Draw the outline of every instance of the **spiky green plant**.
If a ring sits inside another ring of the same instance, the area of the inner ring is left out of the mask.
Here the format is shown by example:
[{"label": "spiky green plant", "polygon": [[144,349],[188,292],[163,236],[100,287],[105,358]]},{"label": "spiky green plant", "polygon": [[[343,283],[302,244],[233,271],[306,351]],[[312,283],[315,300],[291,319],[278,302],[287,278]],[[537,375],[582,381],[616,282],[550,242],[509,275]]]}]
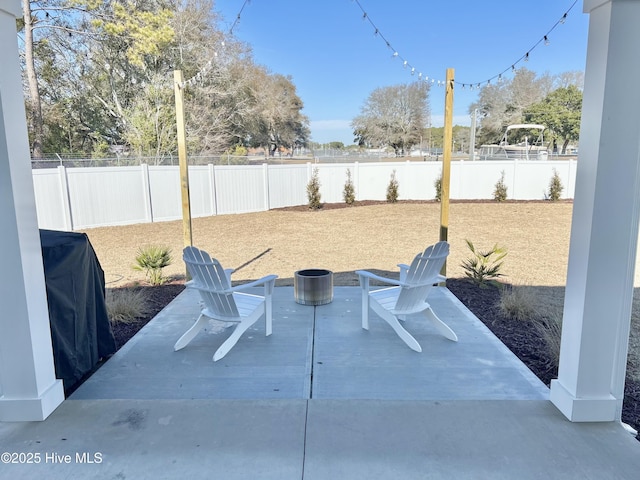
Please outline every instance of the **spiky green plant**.
[{"label": "spiky green plant", "polygon": [[435,200],[440,203],[442,196],[442,176],[440,176],[435,180],[434,184],[435,190]]},{"label": "spiky green plant", "polygon": [[473,256],[462,262],[462,266],[466,276],[476,284],[481,287],[487,287],[488,285],[496,283],[496,279],[502,276],[500,272],[503,264],[503,260],[507,254],[506,248],[500,247],[496,244],[488,251],[481,251],[476,248],[470,240],[465,240]]},{"label": "spiky green plant", "polygon": [[166,247],[151,245],[144,247],[140,247],[135,259],[136,263],[132,266],[135,270],[144,271],[148,281],[152,285],[162,285],[166,280],[162,273],[162,269],[172,263],[171,249]]}]

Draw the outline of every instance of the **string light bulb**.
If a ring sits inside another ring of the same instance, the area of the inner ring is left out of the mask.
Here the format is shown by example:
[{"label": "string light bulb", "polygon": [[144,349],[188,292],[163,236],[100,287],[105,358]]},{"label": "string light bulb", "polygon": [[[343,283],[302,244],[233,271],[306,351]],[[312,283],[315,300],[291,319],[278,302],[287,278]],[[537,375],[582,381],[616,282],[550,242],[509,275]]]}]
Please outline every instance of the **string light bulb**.
[{"label": "string light bulb", "polygon": [[545,35],[544,38],[544,45],[547,46],[551,43],[550,42],[547,35]]}]

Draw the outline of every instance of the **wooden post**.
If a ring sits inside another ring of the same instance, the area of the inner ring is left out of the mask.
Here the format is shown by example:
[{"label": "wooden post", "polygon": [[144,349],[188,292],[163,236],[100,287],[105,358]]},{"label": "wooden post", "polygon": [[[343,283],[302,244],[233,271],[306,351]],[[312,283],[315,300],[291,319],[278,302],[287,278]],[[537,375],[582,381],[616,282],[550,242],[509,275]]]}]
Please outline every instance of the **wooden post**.
[{"label": "wooden post", "polygon": [[183,75],[181,70],[174,70],[174,84],[176,113],[177,135],[180,174],[183,224],[183,238],[185,247],[192,245],[192,236],[188,170],[184,113],[183,94]]},{"label": "wooden post", "polygon": [[[443,158],[441,184],[441,212],[440,219],[441,221],[439,241],[448,241],[449,209],[450,181],[450,168],[452,149],[453,98],[454,76],[454,69],[450,68],[446,70],[445,97],[444,135],[443,142]],[[441,273],[446,276],[446,260],[443,265]]]}]

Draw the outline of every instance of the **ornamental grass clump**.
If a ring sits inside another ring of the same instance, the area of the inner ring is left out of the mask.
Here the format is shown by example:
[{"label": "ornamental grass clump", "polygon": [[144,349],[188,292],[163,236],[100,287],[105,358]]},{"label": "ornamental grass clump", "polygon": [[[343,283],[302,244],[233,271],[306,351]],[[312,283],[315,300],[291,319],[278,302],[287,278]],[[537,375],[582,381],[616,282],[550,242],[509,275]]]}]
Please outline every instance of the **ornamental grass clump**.
[{"label": "ornamental grass clump", "polygon": [[509,286],[502,290],[499,305],[500,311],[507,317],[517,321],[528,321],[535,317],[538,311],[537,307],[535,291],[533,287],[526,285],[519,285],[515,286]]},{"label": "ornamental grass clump", "polygon": [[163,276],[162,269],[168,266],[172,263],[171,249],[167,247],[157,246],[153,245],[139,248],[133,267],[136,270],[145,272],[146,278],[151,285],[160,285],[166,282],[166,278]]},{"label": "ornamental grass clump", "polygon": [[484,252],[476,249],[471,241],[465,240],[473,256],[462,263],[462,267],[467,277],[475,284],[483,288],[493,284],[497,284],[496,279],[502,276],[500,272],[503,264],[503,260],[507,254],[506,248],[500,247],[496,244],[489,250]]},{"label": "ornamental grass clump", "polygon": [[144,290],[140,288],[121,288],[113,289],[111,288],[106,290],[105,300],[106,304],[108,318],[112,324],[121,323],[131,323],[147,314],[149,310],[148,299]]}]

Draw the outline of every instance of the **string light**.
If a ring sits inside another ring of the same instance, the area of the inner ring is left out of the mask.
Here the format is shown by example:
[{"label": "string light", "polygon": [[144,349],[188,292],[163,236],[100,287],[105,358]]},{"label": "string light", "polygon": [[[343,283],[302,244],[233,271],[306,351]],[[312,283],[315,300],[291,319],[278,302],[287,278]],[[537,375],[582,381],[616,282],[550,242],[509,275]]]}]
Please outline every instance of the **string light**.
[{"label": "string light", "polygon": [[[360,9],[362,13],[362,21],[368,21],[374,31],[374,36],[379,37],[384,41],[387,48],[392,51],[392,58],[399,58],[402,62],[403,67],[410,70],[411,75],[415,75],[416,68],[396,50],[392,46],[390,42],[386,39],[380,30],[371,19],[369,15],[362,6],[359,0],[352,0]],[[417,79],[422,80],[423,76],[420,72]],[[428,82],[429,81],[429,77],[425,76],[423,81]],[[436,83],[433,78],[431,83]],[[438,81],[438,85],[440,85],[441,81]],[[444,85],[444,80],[441,84]]]},{"label": "string light", "polygon": [[236,18],[229,31],[230,34],[233,34],[233,31],[236,26],[240,23],[242,13],[245,7],[245,6],[249,4],[251,0],[245,0],[241,7],[241,8],[236,17]]},{"label": "string light", "polygon": [[565,23],[568,15],[578,2],[578,0],[574,0],[570,7],[568,9],[562,16],[549,30],[543,37],[539,40],[523,55],[516,61],[511,64],[512,65],[501,72],[489,78],[488,81],[498,77],[499,82],[503,80],[502,75],[511,70],[512,73],[515,73],[517,64],[523,61],[528,63],[531,52],[541,44],[549,45],[549,35],[560,25]]},{"label": "string light", "polygon": [[[187,86],[192,86],[197,84],[201,79],[205,78],[213,66],[213,60],[217,59],[218,55],[218,51],[214,51],[212,57],[198,73],[189,79],[178,84],[179,89],[183,89]],[[240,22],[242,13],[245,7],[249,4],[251,0],[245,0],[242,5],[229,31],[229,34],[232,35],[234,29]],[[224,41],[220,42],[220,46],[224,49],[225,45]]]},{"label": "string light", "polygon": [[[480,82],[475,82],[471,83],[467,82],[462,83],[457,81],[453,82],[461,85],[463,89],[468,84],[471,90],[475,88],[480,89],[482,84],[490,85],[491,80],[497,79],[497,82],[500,83],[504,80],[502,75],[510,70],[514,74],[516,71],[516,66],[521,62],[528,62],[532,51],[542,43],[546,46],[550,44],[549,36],[559,25],[565,23],[568,16],[579,0],[574,0],[570,7],[542,38],[537,42],[523,55],[519,59],[512,63],[509,67],[487,79]],[[388,48],[393,51],[392,58],[399,57],[402,61],[405,68],[410,67],[411,74],[414,75],[415,69],[408,60],[403,58],[398,51],[393,48],[388,40],[384,37],[382,33],[372,20],[361,4],[359,0],[352,0],[360,9],[362,13],[362,19],[368,21],[374,29],[374,36],[380,36],[383,40]],[[437,85],[445,85],[444,81],[438,80]],[[425,76],[425,81],[429,80],[429,76]],[[418,78],[422,78],[421,72]],[[435,83],[433,78],[431,84]]]},{"label": "string light", "polygon": [[[504,74],[510,69],[514,74],[517,66],[521,61],[528,62],[531,52],[540,44],[549,45],[549,35],[561,24],[565,24],[568,15],[575,6],[578,0],[574,0],[570,7],[542,38],[522,56],[509,67],[495,75],[481,82],[473,83],[453,81],[459,84],[464,89],[465,85],[469,85],[472,90],[475,84],[477,89],[481,89],[481,84],[485,83],[490,86],[490,81],[497,78],[498,83],[502,82]],[[404,69],[409,67],[412,76],[415,74],[415,67],[409,63],[409,61],[401,56],[392,46],[372,20],[361,4],[359,0],[352,0],[360,9],[362,13],[362,20],[370,23],[374,30],[374,36],[381,38],[392,52],[392,58],[398,57],[402,61]],[[190,79],[180,84],[179,87],[183,88],[187,85],[193,85],[207,74],[213,65],[211,59],[200,72]],[[252,0],[245,0],[243,3],[237,16],[229,31],[232,35],[234,29],[240,22],[242,14],[245,8]],[[445,85],[446,82],[438,80],[436,85],[440,86]],[[429,76],[424,75],[424,82],[429,82]],[[218,56],[218,52],[213,52],[214,59]],[[422,79],[423,75],[420,71],[418,78]],[[435,79],[431,78],[431,84],[435,84]]]}]

